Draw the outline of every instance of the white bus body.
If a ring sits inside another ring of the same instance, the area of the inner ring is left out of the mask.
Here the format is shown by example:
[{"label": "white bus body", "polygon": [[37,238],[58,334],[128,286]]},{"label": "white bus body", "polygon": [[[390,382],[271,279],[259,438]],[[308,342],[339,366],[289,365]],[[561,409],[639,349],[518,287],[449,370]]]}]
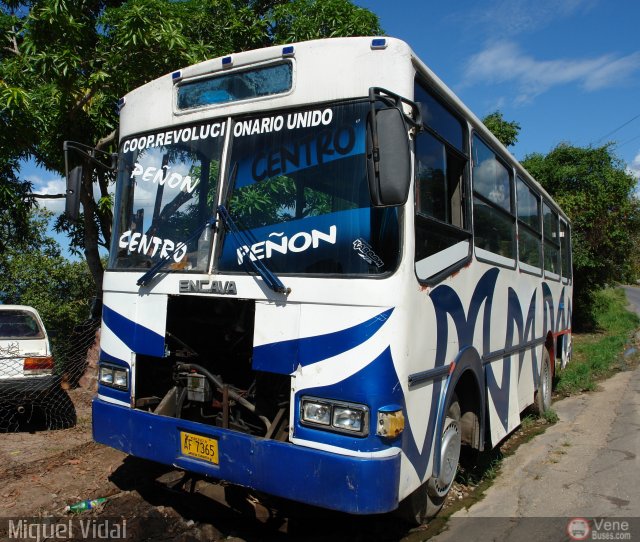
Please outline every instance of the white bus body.
[{"label": "white bus body", "polygon": [[[494,446],[520,424],[520,413],[536,400],[547,409],[552,372],[570,358],[572,285],[568,219],[547,194],[446,86],[399,39],[362,37],[321,40],[245,52],[211,60],[166,75],[129,93],[121,102],[119,171],[112,248],[105,278],[99,389],[93,406],[94,439],[126,452],[285,498],[357,514],[388,512],[404,501],[415,508],[426,499],[432,511],[440,506],[453,480],[461,446]],[[372,207],[368,181],[372,175],[371,108],[389,108],[374,87],[402,96],[412,177],[405,204]],[[268,273],[274,274],[287,291],[268,286]],[[167,262],[140,282],[140,278],[163,256]],[[232,224],[223,219],[219,205],[228,211]],[[251,265],[265,265],[267,270],[257,273]],[[237,224],[241,238],[229,232]]]}]

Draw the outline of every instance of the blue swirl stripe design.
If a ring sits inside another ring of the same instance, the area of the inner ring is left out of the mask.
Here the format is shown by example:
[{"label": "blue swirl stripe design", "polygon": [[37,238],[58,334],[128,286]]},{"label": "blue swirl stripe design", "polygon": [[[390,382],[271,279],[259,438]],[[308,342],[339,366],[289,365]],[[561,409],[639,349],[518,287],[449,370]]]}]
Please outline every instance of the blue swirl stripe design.
[{"label": "blue swirl stripe design", "polygon": [[144,354],[157,357],[163,357],[165,342],[163,336],[123,316],[114,310],[105,305],[103,308],[103,323],[132,351],[140,354]]},{"label": "blue swirl stripe design", "polygon": [[[378,409],[391,404],[400,405],[404,404],[404,394],[394,365],[390,346],[388,346],[374,359],[359,371],[338,382],[329,385],[305,388],[298,391],[295,398],[295,411],[300,412],[300,398],[305,395],[365,404],[369,407],[371,414],[371,424],[375,423]],[[295,437],[304,440],[319,442],[346,449],[361,452],[375,452],[387,449],[392,446],[400,446],[400,437],[391,440],[382,438],[377,435],[375,426],[371,427],[368,435],[365,438],[323,431],[301,425],[298,417],[296,416]]]},{"label": "blue swirl stripe design", "polygon": [[394,309],[391,308],[366,321],[346,329],[326,334],[272,343],[254,347],[253,354],[253,369],[283,374],[292,374],[298,365],[306,366],[341,354],[362,344],[376,333],[390,317]]},{"label": "blue swirl stripe design", "polygon": [[[481,357],[490,359],[492,353],[490,348],[492,308],[497,281],[500,270],[492,267],[477,282],[467,311],[454,289],[447,285],[440,285],[433,290],[430,296],[435,310],[437,344],[433,368],[443,367],[447,361],[446,354],[449,341],[449,318],[453,321],[460,352],[468,347],[476,347]],[[545,338],[550,331],[556,333],[570,326],[572,306],[569,298],[565,308],[565,288],[561,290],[557,313],[550,286],[545,282],[541,283],[542,298],[543,336],[536,337],[536,312],[538,288],[533,289],[529,303],[522,306],[515,289],[508,287],[507,292],[507,304],[504,323],[505,333],[504,349],[506,353],[521,345]],[[508,431],[510,403],[509,392],[512,378],[519,378],[524,366],[526,348],[514,353],[518,360],[518,365],[511,367],[511,354],[502,358],[502,374],[500,380],[496,376],[493,365],[501,362],[485,363],[485,379],[488,393],[487,400],[492,401],[502,430],[495,432],[504,435]],[[409,423],[403,435],[402,448],[422,480],[428,467],[434,444],[434,435],[439,407],[446,389],[444,379],[433,380],[433,391],[429,408],[429,418],[421,449],[416,445],[417,439],[413,434]],[[533,381],[537,383],[539,376],[539,362],[535,347],[532,353],[532,365]],[[478,318],[482,318],[481,337],[474,337]]]},{"label": "blue swirl stripe design", "polygon": [[[454,289],[447,285],[442,285],[435,288],[430,296],[436,312],[437,344],[434,368],[445,366],[447,349],[449,341],[448,330],[448,316],[450,316],[455,324],[458,342],[460,350],[469,345],[473,345],[474,331],[481,308],[484,302],[483,321],[483,342],[484,350],[488,352],[490,348],[490,321],[494,290],[499,272],[499,268],[492,268],[481,277],[474,291],[467,315],[459,297]],[[420,478],[424,478],[431,456],[434,439],[434,431],[438,413],[438,409],[444,389],[444,380],[434,380],[427,427],[421,452],[416,444],[416,439],[409,424],[403,435],[402,447]]]}]

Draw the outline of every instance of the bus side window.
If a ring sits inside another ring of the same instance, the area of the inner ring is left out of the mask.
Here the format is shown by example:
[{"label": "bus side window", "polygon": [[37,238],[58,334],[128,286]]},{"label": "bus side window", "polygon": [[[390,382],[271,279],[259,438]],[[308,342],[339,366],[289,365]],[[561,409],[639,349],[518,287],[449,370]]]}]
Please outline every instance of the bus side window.
[{"label": "bus side window", "polygon": [[540,209],[541,205],[540,198],[525,182],[520,176],[516,176],[516,182],[518,227],[518,235],[519,259],[521,268],[527,271],[539,274],[542,267],[541,259],[542,249],[542,232],[540,216]]},{"label": "bus side window", "polygon": [[425,280],[445,270],[469,255],[469,233],[465,231],[466,225],[463,194],[463,175],[466,161],[451,150],[441,141],[428,132],[418,134],[416,141],[416,177],[415,200],[416,222],[415,249],[416,273],[419,279]]},{"label": "bus side window", "polygon": [[465,173],[468,160],[466,123],[439,97],[419,81],[415,81],[415,100],[420,104],[424,129],[417,134],[415,142],[415,273],[420,281],[434,283],[461,266],[470,256],[470,221],[468,217],[468,203],[465,199]]},{"label": "bus side window", "polygon": [[417,165],[416,178],[416,210],[418,214],[434,218],[445,223],[458,227],[463,229],[462,191],[461,184],[464,162],[452,153],[447,153],[445,145],[428,133],[421,133],[416,140],[416,161]]},{"label": "bus side window", "polygon": [[544,202],[543,205],[543,220],[544,242],[544,266],[546,274],[556,278],[560,275],[560,250],[559,227],[559,221],[558,214]]},{"label": "bus side window", "polygon": [[571,248],[570,233],[570,229],[567,223],[561,219],[560,224],[561,258],[562,256],[562,276],[565,282],[570,282],[572,278]]},{"label": "bus side window", "polygon": [[479,137],[474,135],[472,151],[473,161],[473,184],[474,196],[473,200],[475,244],[477,256],[510,266],[515,264],[516,245],[515,240],[515,214],[513,210],[512,185],[512,176],[509,170],[498,157]]}]

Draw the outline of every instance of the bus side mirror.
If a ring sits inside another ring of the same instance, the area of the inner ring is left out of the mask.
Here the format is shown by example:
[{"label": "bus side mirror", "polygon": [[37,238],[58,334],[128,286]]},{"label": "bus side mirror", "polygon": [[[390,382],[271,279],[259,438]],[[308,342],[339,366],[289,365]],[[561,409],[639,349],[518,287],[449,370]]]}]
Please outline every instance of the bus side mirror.
[{"label": "bus side mirror", "polygon": [[67,176],[66,201],[65,208],[65,212],[71,220],[77,220],[79,214],[80,196],[81,184],[83,172],[82,166],[75,166]]},{"label": "bus side mirror", "polygon": [[375,110],[369,119],[369,128],[367,136],[367,163],[369,187],[372,205],[376,207],[386,207],[403,205],[407,200],[412,176],[410,146],[408,131],[401,111],[396,107]]}]

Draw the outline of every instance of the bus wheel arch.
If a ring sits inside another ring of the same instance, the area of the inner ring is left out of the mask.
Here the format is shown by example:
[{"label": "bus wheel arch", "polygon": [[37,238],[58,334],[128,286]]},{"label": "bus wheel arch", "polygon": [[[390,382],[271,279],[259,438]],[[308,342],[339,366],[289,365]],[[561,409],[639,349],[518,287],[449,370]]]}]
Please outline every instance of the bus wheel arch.
[{"label": "bus wheel arch", "polygon": [[551,364],[552,378],[556,377],[555,376],[555,372],[556,366],[555,362],[556,356],[556,345],[555,347],[556,340],[553,333],[549,331],[545,339],[544,348],[547,352],[550,358]]},{"label": "bus wheel arch", "polygon": [[455,478],[460,461],[464,461],[464,449],[482,450],[484,446],[485,420],[485,409],[484,376],[481,359],[475,348],[469,347],[460,351],[452,365],[452,370],[445,381],[436,422],[433,452],[433,471],[428,479],[401,502],[397,512],[400,517],[414,525],[419,524],[432,517],[441,509]]},{"label": "bus wheel arch", "polygon": [[479,451],[484,450],[484,445],[486,401],[486,388],[482,360],[478,352],[472,347],[467,347],[459,352],[454,362],[455,366],[453,371],[450,375],[447,387],[447,395],[455,394],[460,404],[461,416],[462,444]]}]

